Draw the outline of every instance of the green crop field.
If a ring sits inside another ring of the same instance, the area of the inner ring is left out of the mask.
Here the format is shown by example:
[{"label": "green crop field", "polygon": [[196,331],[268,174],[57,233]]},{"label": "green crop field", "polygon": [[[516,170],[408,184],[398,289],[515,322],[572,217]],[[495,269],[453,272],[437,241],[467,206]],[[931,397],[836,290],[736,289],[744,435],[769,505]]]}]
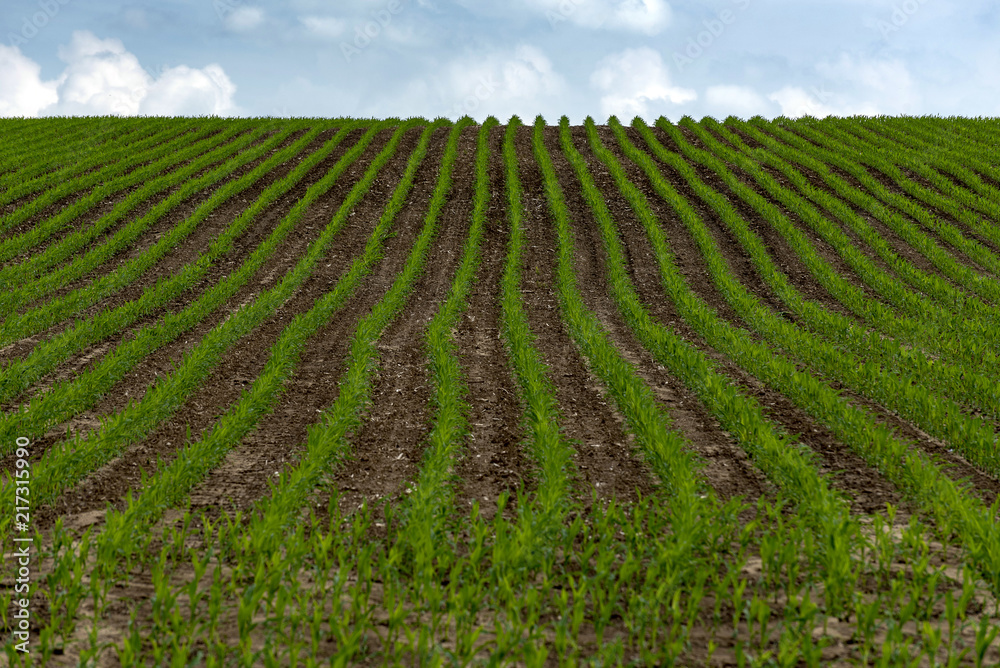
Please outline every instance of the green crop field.
[{"label": "green crop field", "polygon": [[128,118],[0,120],[0,537],[5,555],[0,591],[5,665],[98,666],[564,666],[996,666],[1000,656],[1000,125],[995,119],[920,117],[669,120],[595,123],[447,120]]}]

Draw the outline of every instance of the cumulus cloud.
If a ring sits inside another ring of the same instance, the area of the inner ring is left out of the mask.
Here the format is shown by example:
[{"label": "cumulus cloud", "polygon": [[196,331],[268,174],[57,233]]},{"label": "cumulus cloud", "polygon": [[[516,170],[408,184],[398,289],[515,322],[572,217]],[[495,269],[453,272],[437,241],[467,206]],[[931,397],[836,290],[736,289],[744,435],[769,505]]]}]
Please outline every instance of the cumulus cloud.
[{"label": "cumulus cloud", "polygon": [[555,25],[567,21],[585,27],[644,33],[650,35],[656,35],[669,25],[671,16],[670,6],[663,0],[534,0],[530,3],[543,8],[549,21]]},{"label": "cumulus cloud", "polygon": [[770,94],[768,98],[779,105],[781,109],[781,115],[793,118],[809,115],[819,118],[836,114],[835,110],[821,101],[822,95],[817,95],[797,86],[786,86]]},{"label": "cumulus cloud", "polygon": [[179,66],[166,69],[157,79],[153,81],[141,101],[139,113],[145,115],[189,116],[196,115],[226,115],[235,111],[232,99],[237,89],[218,64],[211,64],[201,69]]},{"label": "cumulus cloud", "polygon": [[564,100],[569,91],[568,85],[542,50],[534,46],[523,44],[512,48],[467,55],[444,63],[438,63],[423,76],[412,79],[398,89],[384,91],[384,95],[359,111],[359,115],[371,114],[408,116],[421,115],[428,117],[443,116],[455,119],[465,115],[481,120],[492,115],[504,120],[515,114],[528,119],[539,113],[558,116],[565,112]]},{"label": "cumulus cloud", "polygon": [[749,118],[756,115],[766,115],[771,109],[772,105],[762,96],[750,87],[737,85],[717,85],[706,88],[705,101],[710,112],[720,118],[733,115],[743,118]]},{"label": "cumulus cloud", "polygon": [[671,7],[666,0],[456,0],[466,9],[476,13],[509,18],[512,11],[543,16],[554,29],[564,25],[573,25],[585,28],[624,32],[635,32],[650,35],[658,34],[671,23]]},{"label": "cumulus cloud", "polygon": [[[881,60],[860,58],[844,53],[836,61],[817,64],[817,72],[831,81],[831,87],[842,92],[841,97],[845,98],[847,113],[868,114],[889,114],[904,113],[908,110],[919,107],[920,97],[906,64],[900,60],[892,59]],[[866,100],[866,104],[850,103],[854,98]]]},{"label": "cumulus cloud", "polygon": [[258,7],[240,6],[226,13],[223,19],[224,24],[227,29],[234,32],[246,32],[252,30],[262,24],[265,18],[264,11]]},{"label": "cumulus cloud", "polygon": [[635,116],[647,116],[651,110],[651,103],[685,104],[698,98],[695,91],[671,85],[669,73],[659,52],[647,47],[623,50],[604,58],[591,76],[591,84],[602,93],[600,103],[602,114],[619,116],[628,120]]},{"label": "cumulus cloud", "polygon": [[445,108],[444,115],[455,117],[467,114],[477,118],[493,115],[504,118],[515,113],[522,114],[538,113],[541,105],[558,98],[566,89],[566,82],[554,69],[550,60],[539,48],[529,45],[519,45],[512,50],[486,54],[472,60],[462,59],[451,62],[444,70],[444,74],[433,83]]},{"label": "cumulus cloud", "polygon": [[0,45],[0,116],[5,117],[20,116],[35,117],[43,109],[58,101],[55,82],[43,82],[40,77],[41,69],[39,65],[22,54],[18,48]]},{"label": "cumulus cloud", "polygon": [[58,56],[66,65],[58,79],[43,82],[39,66],[14,47],[0,47],[0,116],[75,115],[223,115],[237,113],[233,98],[236,88],[219,65],[213,64],[200,69],[186,66],[169,67],[155,76],[146,71],[119,39],[99,39],[87,30],[73,33],[70,43],[58,48]]},{"label": "cumulus cloud", "polygon": [[844,116],[912,113],[912,109],[920,107],[921,97],[906,65],[898,60],[866,59],[843,53],[836,61],[822,61],[815,66],[816,73],[823,78],[823,84],[808,88],[789,85],[771,93],[768,98],[780,106],[782,115],[795,118],[805,115],[824,117],[829,115]]}]

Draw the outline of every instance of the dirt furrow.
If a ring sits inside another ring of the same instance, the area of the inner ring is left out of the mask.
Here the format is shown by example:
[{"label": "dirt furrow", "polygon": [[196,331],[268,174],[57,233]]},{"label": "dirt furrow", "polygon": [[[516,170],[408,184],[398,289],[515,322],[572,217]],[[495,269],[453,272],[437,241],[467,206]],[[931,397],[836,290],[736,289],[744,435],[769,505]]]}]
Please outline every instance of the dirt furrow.
[{"label": "dirt furrow", "polygon": [[468,433],[464,455],[456,464],[456,507],[460,515],[478,501],[482,517],[489,519],[495,517],[498,496],[506,491],[510,498],[507,509],[514,511],[517,488],[533,489],[532,463],[524,448],[523,407],[520,401],[512,364],[502,339],[501,306],[501,284],[509,243],[509,225],[504,165],[502,155],[504,127],[496,127],[491,132],[489,147],[490,204],[487,210],[481,245],[481,257],[474,285],[468,297],[468,307],[456,329],[455,338],[457,353],[468,387]]},{"label": "dirt furrow", "polygon": [[[576,447],[575,463],[580,474],[574,492],[585,509],[589,506],[594,491],[599,498],[614,498],[623,502],[634,502],[640,492],[645,497],[656,493],[656,482],[634,446],[634,436],[627,433],[624,419],[614,407],[614,401],[597,378],[590,373],[562,318],[556,289],[557,241],[555,225],[550,213],[540,169],[535,159],[532,146],[532,127],[523,127],[516,138],[520,175],[524,191],[526,249],[522,290],[530,326],[537,339],[536,344],[550,369],[558,406],[561,410],[563,431]],[[606,281],[591,244],[586,246],[586,235],[579,233],[577,241],[580,260],[579,285],[583,292],[606,291]],[[553,128],[546,128],[550,141]],[[555,154],[549,141],[550,153]]]},{"label": "dirt furrow", "polygon": [[[234,242],[230,252],[218,259],[199,282],[174,299],[109,338],[74,355],[21,395],[24,399],[46,390],[59,381],[68,380],[100,363],[105,353],[133,337],[135,332],[143,327],[157,322],[167,313],[182,311],[200,296],[238,269],[259,245],[266,240],[298,199],[288,196],[280,199],[254,218],[245,233]],[[317,205],[328,220],[312,218],[299,222],[295,231],[281,243],[272,256],[242,290],[195,329],[165,347],[174,353],[165,353],[168,359],[179,358],[190,342],[200,338],[199,332],[206,331],[219,322],[231,308],[247,301],[251,295],[274,284],[286,270],[298,260],[305,248],[317,238],[337,206],[325,200]],[[130,286],[101,305],[88,309],[93,314],[119,307],[140,296],[148,286],[144,277],[138,284]],[[375,155],[380,148],[377,140],[369,147],[356,165],[344,175],[330,192],[346,192],[363,171],[358,165]],[[330,156],[322,161],[309,175],[310,180],[327,172],[361,135],[360,129],[356,136],[350,137]],[[17,400],[4,404],[2,411],[15,410],[21,403]],[[198,249],[192,249],[188,262],[193,260]]]},{"label": "dirt furrow", "polygon": [[[876,403],[835,383],[834,387],[853,403],[866,409],[878,420],[893,427],[899,435],[909,440],[926,452],[946,462],[948,474],[956,479],[965,478],[975,481],[976,487],[981,490],[982,498],[988,499],[995,495],[996,481],[978,470],[948,448],[946,444],[928,434]],[[754,274],[737,272],[737,278],[752,291],[759,295],[758,287],[760,279]],[[723,245],[723,255],[747,255],[738,248],[727,248]],[[841,271],[848,271],[847,268],[840,268]],[[739,266],[731,262],[731,267]],[[745,217],[749,213],[741,212]],[[671,243],[676,239],[672,236]]]},{"label": "dirt furrow", "polygon": [[[771,389],[704,342],[701,338],[680,316],[662,288],[658,265],[644,231],[635,219],[634,214],[612,185],[601,187],[619,224],[620,234],[631,262],[630,273],[640,297],[652,316],[660,323],[671,328],[686,340],[700,349],[712,360],[717,371],[725,375],[746,395],[758,401],[768,418],[820,456],[821,470],[830,475],[833,486],[846,492],[854,512],[864,514],[883,511],[887,502],[902,506],[903,498],[893,486],[823,426],[797,407],[781,393]],[[701,261],[700,254],[690,241],[690,235],[672,208],[656,195],[650,195],[647,199],[662,228],[674,254],[679,259],[697,252],[696,261]],[[731,444],[721,456],[747,468],[746,476],[751,476],[750,465],[742,448]],[[711,307],[721,314],[727,312],[719,307],[724,299],[714,290],[699,293]],[[712,454],[702,454],[706,459]]]},{"label": "dirt furrow", "polygon": [[[703,473],[717,494],[724,500],[740,495],[751,499],[773,496],[774,488],[694,394],[656,360],[635,336],[622,318],[609,292],[597,286],[606,285],[606,255],[596,222],[583,196],[582,189],[569,164],[559,149],[558,138],[552,137],[549,145],[571,211],[579,261],[578,277],[585,302],[600,318],[618,349],[655,393],[660,407],[671,418],[673,428],[682,433],[705,466]],[[585,128],[572,128],[574,145],[588,163],[588,168],[618,228],[629,227],[632,234],[644,234],[641,225],[618,190],[609,172],[590,150]],[[648,256],[647,268],[653,266],[652,245],[627,248],[628,265],[634,270],[638,263],[631,259],[634,252]],[[598,127],[605,147],[612,147],[613,135],[608,127]],[[655,197],[650,187],[645,188],[647,197]],[[619,162],[626,164],[622,156],[618,154]]]},{"label": "dirt furrow", "polygon": [[[73,220],[72,224],[60,230],[42,243],[26,251],[23,255],[3,264],[3,266],[21,263],[31,256],[38,255],[60,242],[72,233],[90,228],[103,217],[109,214],[120,204],[137,191],[145,187],[146,183],[142,182],[129,187],[102,201]],[[104,242],[130,221],[140,218],[179,189],[182,184],[178,184],[163,190],[147,199],[116,223],[104,231],[89,243],[89,247],[94,247]],[[175,164],[156,176],[162,176],[183,169],[206,154],[244,137],[253,130],[249,130],[231,137],[223,142],[209,148],[193,158]],[[216,163],[206,167],[187,179],[194,180],[220,165]],[[269,135],[256,139],[247,149],[257,146],[266,141]],[[22,224],[23,231],[28,231],[40,222]],[[45,220],[50,216],[58,214],[67,204],[41,220]],[[204,141],[219,133],[213,133],[198,140]],[[57,267],[65,265],[68,261],[62,261]]]},{"label": "dirt furrow", "polygon": [[[3,232],[0,239],[12,238],[24,233],[90,194],[95,189],[106,184],[102,183],[71,193],[49,204],[23,222]],[[63,183],[55,183],[38,192],[27,195],[1,207],[0,215],[8,215],[29,204],[54,188],[59,187]],[[137,186],[117,194],[106,202],[102,202],[101,208],[111,209],[106,205],[111,202],[118,203],[141,185]],[[92,174],[108,165],[94,166],[67,178],[74,180]],[[148,165],[152,162],[147,160],[130,168],[117,178],[121,178]],[[186,135],[191,136],[197,129],[191,128],[167,140],[172,141]],[[222,132],[224,128],[220,127],[202,137],[202,140]],[[147,146],[146,152],[155,150],[156,146]],[[90,157],[90,154],[81,154],[81,158]],[[141,141],[153,135],[146,135]],[[121,160],[128,159],[126,155]],[[73,226],[79,229],[79,224]]]},{"label": "dirt furrow", "polygon": [[[332,486],[336,489],[341,512],[347,516],[365,503],[373,504],[385,499],[394,503],[405,497],[407,484],[417,478],[433,417],[433,389],[426,352],[426,327],[448,295],[455,272],[460,262],[471,219],[475,172],[461,166],[473,164],[478,126],[465,128],[460,138],[450,194],[437,223],[438,230],[424,270],[409,299],[407,306],[376,344],[379,351],[378,372],[373,382],[370,406],[357,433],[352,436],[349,460],[332,474]],[[432,171],[415,189],[412,200],[429,201],[436,184],[437,172]],[[399,223],[419,230],[423,225],[425,212],[413,207]],[[438,136],[433,162],[435,169],[440,165],[449,129]],[[317,500],[318,509],[328,509],[330,494],[323,491]]]},{"label": "dirt furrow", "polygon": [[[958,290],[968,292],[952,280],[944,276],[931,261],[901,238],[898,233],[867,211],[845,199],[830,187],[818,174],[794,162],[796,169],[805,176],[813,186],[839,199],[870,225],[898,256],[908,261],[919,270],[930,275],[936,275]],[[831,172],[851,186],[878,200],[875,196],[871,193],[852,175],[832,165],[828,165]],[[923,232],[933,238],[954,256],[954,252],[931,232],[907,216],[907,220]],[[894,208],[882,203],[886,207],[898,213]]]},{"label": "dirt furrow", "polygon": [[[856,321],[856,317],[815,278],[804,262],[779,231],[736,194],[713,172],[702,167],[696,167],[703,181],[728,198],[752,231],[760,237],[773,261],[785,274],[793,286],[805,297],[821,303],[827,309]],[[862,291],[871,299],[878,299],[877,294],[861,281],[834,248],[821,238],[796,214],[768,194],[763,192],[753,179],[740,169],[732,168],[732,172],[742,184],[754,190],[775,207],[807,237],[819,256],[849,282]],[[756,271],[747,253],[733,236],[727,232],[727,241],[720,245],[731,265],[735,266],[734,258],[742,258],[741,262],[750,266],[745,275]],[[760,296],[774,294],[759,278],[747,283]],[[771,309],[779,313],[785,310],[783,302],[772,296],[766,302]],[[685,137],[693,144],[701,144],[696,136],[684,127]],[[725,226],[716,215],[711,214],[712,230]],[[782,185],[789,186],[786,179],[781,179]]]},{"label": "dirt furrow", "polygon": [[[143,275],[120,291],[78,312],[74,319],[86,319],[106,310],[115,308],[141,295],[143,290],[181,267],[207,249],[211,239],[220,233],[271,183],[275,182],[295,167],[287,162],[272,171],[238,197],[230,199],[199,224],[189,237],[183,241]],[[145,232],[137,243],[142,249],[153,245],[167,232],[180,224],[219,188],[251,171],[270,156],[265,156],[244,166],[213,186],[194,195],[164,215]],[[85,286],[117,269],[134,255],[134,249],[109,260],[80,279],[67,283],[40,300],[35,301],[19,309],[23,312],[37,307]],[[73,319],[68,319],[43,331],[0,349],[0,362],[26,357],[39,342],[56,336],[73,325]],[[299,132],[288,138],[271,153],[290,145],[303,133]],[[319,147],[314,141],[312,148]]]},{"label": "dirt furrow", "polygon": [[[847,280],[866,293],[869,298],[884,301],[859,277],[854,272],[829,244],[814,235],[807,225],[803,224],[799,227],[810,236],[819,255],[834,267]],[[898,275],[875,251],[848,226],[834,214],[811,202],[818,211],[832,223],[837,226],[856,248],[880,269],[890,276],[899,280]],[[782,186],[803,198],[807,199],[787,178],[782,172],[769,165],[759,165]],[[809,182],[812,186],[829,194],[837,196],[817,174],[797,164],[793,164]],[[761,193],[782,210],[792,221],[800,221],[799,217],[765,194]],[[735,128],[729,128],[745,142],[753,141],[749,136]],[[871,220],[867,214],[858,210],[845,201],[844,203],[863,218]],[[745,183],[750,183],[749,179],[744,179]]]},{"label": "dirt furrow", "polygon": [[[360,253],[384,207],[385,201],[397,183],[416,144],[420,129],[408,132],[400,144],[397,153],[375,181],[367,197],[355,208],[348,226],[333,242],[325,263],[321,261],[310,278],[275,314],[227,353],[207,380],[170,422],[163,425],[140,443],[129,447],[124,454],[91,476],[62,498],[50,516],[84,513],[102,508],[107,501],[120,506],[125,492],[138,485],[141,471],[151,474],[157,469],[156,458],[168,463],[185,441],[188,428],[193,437],[210,426],[257,376],[266,362],[271,346],[294,316],[311,308],[317,298],[329,290]],[[165,373],[201,335],[217,322],[199,325],[199,330],[184,338],[185,349],[162,349],[117,388],[114,397],[105,398],[97,408],[76,419],[82,422],[121,409],[127,399],[143,394],[160,373]],[[372,156],[367,159],[363,156],[351,171],[329,192],[309,208],[302,224],[325,227],[355,181],[369,165]],[[331,373],[330,381],[310,386],[293,380],[286,391],[306,394],[334,392],[337,373],[325,358],[310,358],[307,351],[303,358],[305,365],[314,364]],[[382,277],[377,270],[333,322],[335,327],[356,320],[371,289],[370,284]],[[406,229],[387,241],[384,263],[394,262],[407,251],[413,240]],[[219,321],[242,304],[251,301],[264,286],[254,281],[237,294],[217,316]],[[289,404],[280,401],[270,419],[282,416],[290,425],[313,422],[298,408],[288,415]],[[275,272],[271,280],[274,284],[300,257],[282,254],[268,266]],[[385,133],[373,142],[372,151],[389,140]],[[286,461],[290,454],[287,441],[281,438],[281,448]],[[46,442],[65,430],[64,425],[45,438]],[[279,435],[284,427],[278,425],[273,433]],[[319,401],[325,406],[329,393]],[[259,464],[269,466],[265,456]],[[47,444],[40,441],[38,449]]]},{"label": "dirt furrow", "polygon": [[[966,223],[953,217],[953,215],[936,206],[922,204],[926,209],[936,218],[958,229],[964,237],[983,246],[995,254],[1000,254],[1000,247],[996,243],[976,232]],[[966,206],[956,199],[943,192],[927,178],[907,168],[900,167],[900,171],[908,178],[933,193],[949,200],[986,224],[996,223],[978,210]],[[982,197],[967,185],[947,172],[938,170],[931,165],[939,174],[952,184],[953,188],[966,190],[973,198],[980,199]],[[976,270],[984,273],[988,270],[984,268]]]},{"label": "dirt furrow", "polygon": [[[317,149],[334,134],[335,130],[321,132],[298,156],[272,170],[247,189],[225,202],[196,227],[193,231],[129,288],[140,288],[170,274],[204,249],[236,216],[250,205],[266,188],[291,172],[304,155]],[[148,227],[132,246],[123,250],[87,274],[63,285],[40,300],[21,307],[19,311],[24,311],[85,286],[121,267],[153,246],[166,234],[180,224],[219,189],[251,172],[274,153],[292,144],[302,133],[293,134],[268,154],[235,170],[212,186],[188,198]],[[81,312],[79,317],[86,317],[97,310],[108,307],[103,301]]]},{"label": "dirt furrow", "polygon": [[[135,332],[145,326],[156,323],[167,313],[181,311],[239,267],[270,234],[295,203],[295,199],[288,197],[279,200],[256,217],[243,235],[233,243],[233,249],[214,264],[200,282],[152,313],[136,321],[126,329],[72,356],[22,394],[20,399],[7,402],[1,407],[4,412],[19,409],[26,399],[50,388],[57,382],[69,380],[99,364],[107,352],[133,337]],[[288,268],[294,266],[304,249],[317,238],[325,225],[325,221],[308,220],[299,222],[295,233],[288,236],[264,265],[242,290],[191,331],[168,344],[155,354],[163,355],[167,359],[179,359],[185,350],[205,332],[223,319],[232,308],[249,300],[250,296],[274,284]],[[145,285],[133,285],[113,297],[101,310],[117,308],[142,295]],[[316,173],[325,173],[349,147],[345,148],[321,162],[310,176]],[[343,180],[330,192],[346,191],[349,187]],[[326,207],[322,212],[330,216],[335,210],[327,203],[317,206]],[[365,154],[373,156],[378,150],[376,141]],[[351,174],[361,177],[356,166]],[[146,382],[152,382],[156,375],[146,378]],[[164,367],[156,367],[155,373],[162,371]],[[99,307],[87,310],[96,312]]]}]

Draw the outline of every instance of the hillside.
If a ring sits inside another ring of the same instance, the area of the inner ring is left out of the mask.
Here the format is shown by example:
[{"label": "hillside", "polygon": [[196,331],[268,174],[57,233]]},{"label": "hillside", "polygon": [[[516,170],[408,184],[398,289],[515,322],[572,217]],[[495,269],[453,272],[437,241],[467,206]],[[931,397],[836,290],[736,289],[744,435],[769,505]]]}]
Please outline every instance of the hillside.
[{"label": "hillside", "polygon": [[0,120],[0,451],[6,657],[10,665],[426,665],[997,665],[1000,581],[1000,125],[989,119],[895,117],[655,122],[525,125],[510,121],[165,118]]}]

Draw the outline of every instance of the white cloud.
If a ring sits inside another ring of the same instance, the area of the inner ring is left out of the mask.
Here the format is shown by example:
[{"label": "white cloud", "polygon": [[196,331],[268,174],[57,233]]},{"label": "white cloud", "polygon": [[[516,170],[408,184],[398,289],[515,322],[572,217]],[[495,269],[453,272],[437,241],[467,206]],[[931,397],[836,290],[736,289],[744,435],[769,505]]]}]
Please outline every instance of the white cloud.
[{"label": "white cloud", "polygon": [[800,86],[785,86],[767,97],[779,105],[783,115],[794,118],[806,115],[821,117],[832,115],[840,116],[894,114],[912,113],[921,106],[921,97],[905,63],[898,60],[869,60],[844,53],[834,62],[824,61],[816,65],[815,70],[824,80],[821,85],[811,87],[807,90]]},{"label": "white cloud", "polygon": [[796,118],[807,115],[818,117],[823,117],[837,113],[832,108],[826,105],[815,95],[800,87],[792,86],[786,86],[770,94],[767,98],[777,103],[781,109],[781,115],[792,118]]},{"label": "white cloud", "polygon": [[91,33],[83,31],[74,32],[69,44],[59,47],[58,56],[67,66],[57,81],[59,100],[54,109],[47,110],[62,114],[83,115],[87,114],[100,115],[116,114],[129,115],[137,114],[141,100],[151,82],[151,77],[142,67],[134,55],[126,51],[123,43],[116,39],[101,40]]},{"label": "white cloud", "polygon": [[549,21],[554,27],[566,22],[589,28],[627,31],[655,35],[669,25],[671,17],[670,6],[663,0],[527,0],[528,5],[544,12]]},{"label": "white cloud", "polygon": [[524,115],[538,113],[541,105],[556,99],[566,91],[566,82],[554,69],[550,60],[539,48],[528,45],[519,45],[510,53],[497,53],[483,57],[477,62],[455,61],[448,68],[442,97],[446,103],[452,106],[451,114],[457,115],[468,114],[477,118],[492,114],[504,118],[516,113]]},{"label": "white cloud", "polygon": [[58,97],[54,82],[43,82],[40,78],[40,66],[22,54],[18,48],[0,45],[0,117],[22,116],[33,117],[37,116],[41,110],[57,101]]},{"label": "white cloud", "polygon": [[685,104],[698,98],[694,90],[671,86],[669,74],[659,53],[647,47],[623,50],[604,58],[591,76],[591,84],[602,93],[600,104],[602,114],[619,116],[626,122],[635,116],[647,116],[650,112],[650,103],[655,102],[675,104]]},{"label": "white cloud", "polygon": [[190,116],[195,115],[225,115],[234,111],[232,100],[236,88],[219,65],[211,64],[201,69],[191,68],[183,65],[165,70],[160,77],[153,82],[141,102],[140,113],[146,115]]},{"label": "white cloud", "polygon": [[746,119],[758,115],[766,115],[771,109],[771,105],[759,94],[750,87],[735,85],[717,85],[708,87],[705,94],[705,100],[709,110],[719,118],[724,118],[731,115]]},{"label": "white cloud", "polygon": [[167,68],[155,77],[146,71],[119,39],[100,39],[88,31],[76,31],[69,44],[58,47],[58,56],[67,65],[60,76],[53,81],[41,81],[39,66],[14,48],[0,46],[0,115],[198,115],[207,114],[224,115],[238,113],[233,101],[235,86],[219,65],[212,64],[200,69],[183,66]]},{"label": "white cloud", "polygon": [[444,116],[455,119],[466,114],[480,121],[491,115],[506,121],[514,113],[529,121],[538,113],[557,117],[563,113],[569,88],[564,78],[555,70],[551,61],[539,48],[529,45],[519,45],[512,49],[467,55],[445,63],[436,64],[422,77],[416,77],[397,87],[387,86],[379,97],[357,111],[355,115],[403,116],[422,115],[426,117]]},{"label": "white cloud", "polygon": [[601,29],[613,31],[636,32],[651,35],[658,34],[671,23],[671,7],[666,0],[516,0],[512,2],[508,0],[457,0],[467,10],[483,14],[509,17],[512,9],[543,15],[553,28],[565,25],[575,25],[591,29]]},{"label": "white cloud", "polygon": [[322,38],[335,38],[339,37],[345,33],[347,29],[347,22],[342,19],[331,17],[309,16],[299,18],[301,22],[309,33]]},{"label": "white cloud", "polygon": [[867,60],[844,53],[837,61],[820,63],[816,68],[819,73],[832,81],[832,87],[837,90],[843,90],[842,96],[848,99],[857,97],[867,101],[865,105],[852,104],[847,106],[860,109],[861,106],[874,111],[852,111],[848,113],[883,114],[905,113],[920,106],[920,98],[913,80],[905,64],[899,60]]},{"label": "white cloud", "polygon": [[227,29],[236,32],[246,32],[254,29],[263,23],[265,16],[263,10],[257,7],[240,6],[227,13],[224,19],[224,23]]}]

